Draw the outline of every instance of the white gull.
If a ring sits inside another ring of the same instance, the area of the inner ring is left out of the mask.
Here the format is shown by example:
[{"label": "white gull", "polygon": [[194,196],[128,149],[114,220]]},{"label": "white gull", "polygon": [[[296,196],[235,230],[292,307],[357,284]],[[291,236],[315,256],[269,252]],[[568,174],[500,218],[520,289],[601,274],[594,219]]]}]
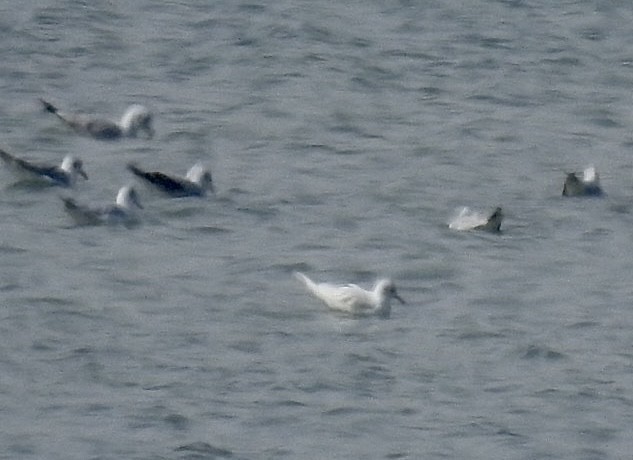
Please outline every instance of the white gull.
[{"label": "white gull", "polygon": [[115,204],[101,207],[93,207],[77,203],[73,198],[65,197],[61,197],[64,204],[64,209],[78,225],[122,224],[128,226],[130,226],[138,222],[138,217],[136,213],[136,208],[142,209],[138,194],[134,188],[130,186],[124,186],[118,192]]},{"label": "white gull", "polygon": [[85,114],[73,114],[61,111],[55,106],[44,99],[40,99],[46,111],[55,115],[68,126],[80,134],[87,135],[100,140],[113,140],[125,137],[137,137],[138,133],[143,131],[147,138],[152,138],[154,134],[152,123],[152,116],[148,109],[142,105],[136,104],[129,106],[119,122],[98,118],[94,118]]},{"label": "white gull", "polygon": [[148,184],[162,192],[172,197],[199,196],[204,196],[207,191],[213,192],[214,190],[211,173],[200,163],[196,163],[188,172],[184,178],[155,171],[147,171],[143,170],[133,163],[127,165],[128,170]]},{"label": "white gull", "polygon": [[51,185],[55,185],[65,187],[74,187],[78,176],[88,179],[87,175],[83,168],[83,163],[81,160],[69,155],[64,158],[60,166],[32,162],[17,157],[1,149],[0,150],[0,157],[7,166],[23,178],[39,180]]},{"label": "white gull", "polygon": [[374,285],[371,291],[365,290],[354,284],[338,285],[327,283],[316,283],[302,273],[295,271],[294,276],[303,283],[307,290],[326,304],[330,309],[356,316],[378,315],[384,317],[390,317],[391,307],[390,302],[392,298],[399,300],[403,305],[405,302],[398,294],[394,283],[389,279],[380,279]]}]

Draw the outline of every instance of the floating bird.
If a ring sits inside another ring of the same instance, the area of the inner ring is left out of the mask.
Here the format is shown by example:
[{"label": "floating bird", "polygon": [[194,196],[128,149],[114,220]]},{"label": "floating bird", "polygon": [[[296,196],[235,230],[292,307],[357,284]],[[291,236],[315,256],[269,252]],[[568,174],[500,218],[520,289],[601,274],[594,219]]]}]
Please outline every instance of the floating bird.
[{"label": "floating bird", "polygon": [[122,224],[128,226],[130,226],[138,222],[138,217],[136,214],[136,208],[143,209],[138,194],[134,188],[130,186],[124,186],[118,192],[115,204],[102,207],[92,207],[77,203],[73,198],[66,197],[62,197],[65,210],[78,225]]},{"label": "floating bird", "polygon": [[575,173],[568,173],[564,185],[562,193],[563,196],[584,196],[599,197],[605,195],[600,185],[600,182],[598,174],[592,165],[584,170],[582,179],[578,178]]},{"label": "floating bird", "polygon": [[456,218],[449,224],[449,228],[457,230],[478,230],[487,231],[492,233],[496,233],[500,232],[501,224],[504,216],[501,208],[497,207],[493,213],[488,217],[478,212],[472,211],[468,208],[464,207]]},{"label": "floating bird", "polygon": [[94,118],[84,114],[72,114],[61,111],[56,107],[44,99],[40,99],[46,111],[55,115],[67,125],[80,134],[87,135],[100,140],[113,140],[125,137],[136,137],[140,131],[144,132],[147,138],[152,138],[154,134],[152,123],[152,116],[146,107],[136,104],[129,107],[124,114],[119,122],[116,122],[104,119]]},{"label": "floating bird", "polygon": [[328,283],[315,283],[305,275],[299,272],[295,272],[294,276],[305,285],[308,291],[325,303],[330,309],[350,314],[356,316],[376,315],[384,317],[389,317],[391,310],[390,302],[393,297],[405,305],[405,301],[398,295],[394,282],[388,279],[381,279],[376,282],[371,291],[365,290],[354,284],[340,285],[336,285]]},{"label": "floating bird", "polygon": [[87,175],[83,168],[83,163],[81,160],[69,155],[64,158],[60,166],[35,163],[19,158],[5,151],[0,149],[0,157],[5,164],[23,178],[39,180],[50,184],[65,187],[74,187],[78,176],[88,179]]},{"label": "floating bird", "polygon": [[211,173],[199,163],[196,163],[188,172],[184,178],[170,175],[160,172],[149,172],[141,169],[132,162],[127,165],[128,170],[147,183],[164,193],[172,197],[199,196],[204,196],[207,191],[213,192],[214,188]]}]

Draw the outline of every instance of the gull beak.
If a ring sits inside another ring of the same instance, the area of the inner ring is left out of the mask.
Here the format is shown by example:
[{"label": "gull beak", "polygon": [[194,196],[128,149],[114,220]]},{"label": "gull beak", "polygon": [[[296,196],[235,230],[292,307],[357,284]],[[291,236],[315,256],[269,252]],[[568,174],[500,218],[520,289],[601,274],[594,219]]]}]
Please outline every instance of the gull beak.
[{"label": "gull beak", "polygon": [[79,169],[78,173],[86,180],[88,180],[88,176],[86,172],[82,169]]},{"label": "gull beak", "polygon": [[406,304],[406,303],[403,298],[398,295],[398,294],[394,292],[393,297],[398,300],[401,304]]}]

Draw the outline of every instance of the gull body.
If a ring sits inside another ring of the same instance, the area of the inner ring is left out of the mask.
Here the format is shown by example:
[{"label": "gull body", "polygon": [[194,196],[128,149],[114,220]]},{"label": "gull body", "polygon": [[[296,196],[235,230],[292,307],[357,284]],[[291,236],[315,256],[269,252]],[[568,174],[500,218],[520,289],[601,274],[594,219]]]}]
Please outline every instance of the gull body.
[{"label": "gull body", "polygon": [[74,187],[78,176],[88,179],[87,175],[83,168],[83,163],[81,160],[69,155],[64,158],[60,166],[31,162],[17,157],[5,151],[0,149],[0,157],[5,164],[22,178],[33,179],[53,185],[65,187]]},{"label": "gull body", "polygon": [[46,111],[55,115],[68,126],[78,133],[102,140],[115,140],[124,137],[137,137],[140,132],[144,133],[147,138],[152,138],[154,133],[152,125],[152,115],[146,107],[136,104],[130,106],[118,122],[100,118],[96,118],[83,114],[73,114],[62,111],[52,104],[44,99],[40,99]]},{"label": "gull body", "polygon": [[97,225],[108,224],[112,225],[121,224],[129,226],[138,222],[138,217],[136,213],[136,209],[142,209],[138,194],[134,188],[130,186],[124,186],[118,191],[115,204],[101,207],[93,207],[77,203],[73,198],[62,197],[65,210],[78,225]]},{"label": "gull body", "polygon": [[578,178],[575,173],[568,173],[565,180],[562,195],[565,196],[582,196],[599,197],[605,195],[601,187],[599,176],[595,169],[592,165],[584,170],[582,179]]},{"label": "gull body", "polygon": [[170,175],[160,172],[143,170],[134,164],[130,162],[127,167],[129,171],[146,183],[165,194],[171,197],[202,196],[206,195],[207,191],[213,192],[214,188],[211,173],[198,162],[190,169],[185,177]]},{"label": "gull body", "polygon": [[330,309],[356,316],[362,316],[375,315],[389,318],[391,310],[391,299],[395,298],[403,304],[406,302],[398,295],[394,282],[389,279],[381,279],[376,282],[371,290],[366,290],[354,284],[338,285],[327,283],[316,283],[302,273],[295,271],[294,276],[305,286],[307,290],[326,304]]}]

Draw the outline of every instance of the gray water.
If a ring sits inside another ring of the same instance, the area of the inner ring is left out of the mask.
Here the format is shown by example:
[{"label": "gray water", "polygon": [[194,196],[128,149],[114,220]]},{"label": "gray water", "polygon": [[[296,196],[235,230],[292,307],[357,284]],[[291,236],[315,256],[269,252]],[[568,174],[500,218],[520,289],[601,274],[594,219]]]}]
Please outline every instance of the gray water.
[{"label": "gray water", "polygon": [[[633,34],[633,3],[626,1],[458,0],[414,2],[209,2],[23,1],[0,5],[0,146],[19,156],[57,163],[68,152],[83,158],[90,179],[73,191],[18,185],[9,171],[0,170],[0,459],[313,459],[317,458],[506,459],[624,459],[633,451],[633,359],[631,296],[633,201]],[[71,194],[83,202],[110,203],[119,187],[134,181],[124,166],[129,161],[166,172],[183,173],[198,160],[212,168],[217,194],[204,200],[170,200],[142,188],[143,222],[138,228],[76,227],[63,211],[59,195]],[[368,287],[378,276],[393,276],[407,305],[395,304],[390,319],[333,316],[290,275],[298,269],[320,281],[355,282]],[[45,97],[63,108],[116,117],[131,103],[144,103],[156,114],[156,138],[101,142],[75,135],[39,107],[37,97]],[[446,225],[462,205],[487,212],[501,205],[507,216],[500,235],[452,231]],[[560,196],[565,173],[595,164],[608,196],[604,199],[565,199]]]}]

